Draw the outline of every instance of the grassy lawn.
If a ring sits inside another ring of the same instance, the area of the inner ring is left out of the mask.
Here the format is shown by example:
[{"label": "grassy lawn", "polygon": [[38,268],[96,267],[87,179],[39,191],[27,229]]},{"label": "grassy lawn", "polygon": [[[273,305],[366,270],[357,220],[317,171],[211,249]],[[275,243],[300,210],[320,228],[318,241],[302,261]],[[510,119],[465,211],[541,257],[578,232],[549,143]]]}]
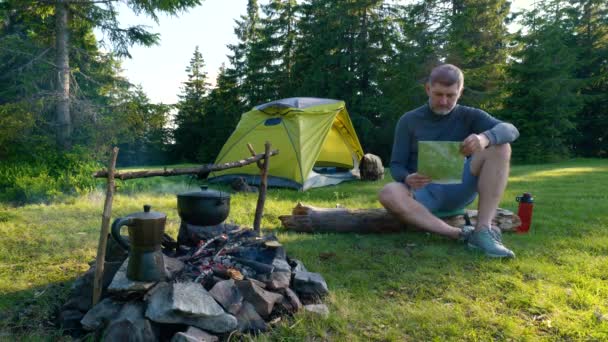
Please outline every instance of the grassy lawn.
[{"label": "grassy lawn", "polygon": [[[428,340],[608,340],[608,160],[578,160],[563,163],[513,167],[501,207],[516,211],[515,196],[527,191],[534,195],[536,201],[531,232],[523,235],[504,234],[505,244],[518,255],[514,261],[493,260],[467,250],[464,245],[440,237],[414,232],[384,235],[295,234],[281,228],[278,216],[288,214],[298,201],[322,207],[334,207],[337,203],[350,208],[371,208],[380,206],[376,198],[377,192],[388,179],[378,182],[356,182],[304,192],[269,189],[262,226],[275,231],[290,256],[302,260],[308,269],[324,276],[331,292],[327,300],[331,312],[329,318],[323,319],[302,313],[284,321],[258,340],[409,340],[413,341]],[[101,191],[68,202],[49,205],[32,205],[16,208],[0,207],[0,340],[26,339],[37,340],[43,336],[58,340],[59,336],[47,323],[56,307],[62,304],[71,282],[88,268],[96,253],[104,196]],[[168,215],[167,232],[176,237],[179,222],[175,194],[196,185],[184,177],[162,178],[126,181],[113,203],[113,218],[140,210],[145,202]],[[232,196],[230,220],[242,225],[252,226],[257,194],[237,194]]]}]

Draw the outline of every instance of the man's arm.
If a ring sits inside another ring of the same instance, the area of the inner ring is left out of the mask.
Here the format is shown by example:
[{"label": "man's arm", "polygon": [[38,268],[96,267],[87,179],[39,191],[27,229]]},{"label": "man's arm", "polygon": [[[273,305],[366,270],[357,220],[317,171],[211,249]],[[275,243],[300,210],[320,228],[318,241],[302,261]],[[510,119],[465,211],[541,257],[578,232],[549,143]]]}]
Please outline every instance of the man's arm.
[{"label": "man's arm", "polygon": [[411,151],[408,126],[404,115],[399,120],[396,126],[394,136],[394,141],[392,149],[390,166],[392,178],[398,182],[404,182],[405,178],[409,175],[408,165],[409,155]]},{"label": "man's arm", "polygon": [[519,132],[515,126],[509,123],[503,122],[493,117],[484,111],[476,109],[473,119],[473,128],[474,132],[483,134],[488,138],[489,142],[487,146],[514,142],[519,136]]},{"label": "man's arm", "polygon": [[500,122],[490,129],[483,132],[483,133],[489,140],[491,145],[495,145],[499,144],[510,143],[516,140],[519,136],[519,132],[515,126],[509,123],[504,122]]}]

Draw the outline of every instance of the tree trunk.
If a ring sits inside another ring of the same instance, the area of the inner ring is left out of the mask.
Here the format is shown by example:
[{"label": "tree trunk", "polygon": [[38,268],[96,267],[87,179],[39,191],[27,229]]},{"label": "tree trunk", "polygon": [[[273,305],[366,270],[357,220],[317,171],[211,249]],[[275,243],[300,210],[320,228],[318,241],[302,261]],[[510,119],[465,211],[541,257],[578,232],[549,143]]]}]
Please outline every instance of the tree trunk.
[{"label": "tree trunk", "polygon": [[71,132],[72,130],[70,112],[70,76],[69,63],[68,40],[68,11],[67,0],[57,0],[55,7],[56,31],[56,59],[57,75],[56,98],[57,102],[56,109],[56,118],[57,140],[60,147],[65,150],[71,148]]}]

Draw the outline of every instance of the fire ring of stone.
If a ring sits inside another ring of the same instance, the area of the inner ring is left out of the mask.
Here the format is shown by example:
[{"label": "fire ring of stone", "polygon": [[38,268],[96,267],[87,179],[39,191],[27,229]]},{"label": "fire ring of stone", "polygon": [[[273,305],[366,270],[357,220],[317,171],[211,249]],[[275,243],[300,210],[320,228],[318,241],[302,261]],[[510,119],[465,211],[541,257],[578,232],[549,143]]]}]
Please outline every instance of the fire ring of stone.
[{"label": "fire ring of stone", "polygon": [[[288,258],[284,248],[273,234],[257,238],[252,230],[226,224],[214,227],[215,235],[199,236],[199,240],[189,240],[189,245],[183,245],[173,242],[163,249],[167,280],[162,282],[139,282],[128,279],[126,273],[128,260],[124,250],[118,249],[112,239],[108,241],[102,288],[102,300],[91,308],[94,266],[82,276],[76,280],[71,290],[71,296],[62,308],[59,317],[61,326],[74,337],[81,337],[92,332],[106,340],[159,341],[163,340],[180,341],[198,340],[216,341],[236,331],[244,333],[257,333],[266,331],[271,323],[280,320],[281,316],[290,315],[300,310],[304,310],[326,317],[330,312],[322,300],[328,293],[327,283],[319,273],[308,272],[300,260]],[[202,231],[204,227],[192,227],[187,228]]]}]

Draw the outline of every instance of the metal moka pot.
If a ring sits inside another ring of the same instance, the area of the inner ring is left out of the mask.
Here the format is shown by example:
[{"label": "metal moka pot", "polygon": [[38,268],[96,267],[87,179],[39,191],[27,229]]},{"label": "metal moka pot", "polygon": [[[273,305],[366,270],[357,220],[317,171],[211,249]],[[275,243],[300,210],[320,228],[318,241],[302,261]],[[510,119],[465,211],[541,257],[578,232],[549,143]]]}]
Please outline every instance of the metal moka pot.
[{"label": "metal moka pot", "polygon": [[[118,218],[113,222],[111,230],[112,237],[123,247],[129,251],[129,260],[127,270],[127,276],[130,280],[150,282],[164,280],[166,276],[164,261],[161,249],[162,238],[164,233],[166,219],[166,215],[160,212],[150,211],[151,205],[144,205],[144,211],[130,214],[122,218]],[[122,226],[128,226],[129,240],[123,237],[120,233]]]}]

